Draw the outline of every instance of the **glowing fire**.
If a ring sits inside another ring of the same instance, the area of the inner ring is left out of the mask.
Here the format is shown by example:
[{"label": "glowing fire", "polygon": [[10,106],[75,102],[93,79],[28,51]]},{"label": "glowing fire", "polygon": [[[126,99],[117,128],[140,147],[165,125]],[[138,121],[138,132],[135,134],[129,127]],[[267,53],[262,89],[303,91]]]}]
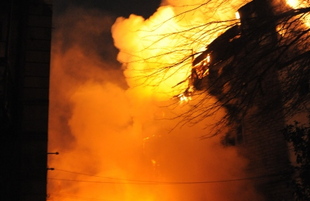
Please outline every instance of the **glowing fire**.
[{"label": "glowing fire", "polygon": [[287,0],[287,2],[286,0],[287,4],[294,8],[308,7],[309,5],[308,1],[304,0]]},{"label": "glowing fire", "polygon": [[[178,105],[172,110],[161,105],[173,105],[170,97],[177,97],[181,102],[198,101],[192,97],[194,89],[189,83],[193,69],[201,79],[209,74],[208,64],[214,60],[208,53],[197,66],[192,64],[193,59],[190,55],[198,55],[203,52],[200,47],[205,47],[225,31],[217,24],[207,24],[213,21],[222,21],[221,27],[226,27],[238,21],[233,21],[235,12],[238,8],[248,2],[243,0],[223,1],[195,1],[172,1],[166,1],[166,6],[161,6],[153,16],[146,20],[139,16],[132,15],[128,18],[118,18],[112,28],[115,45],[120,51],[117,59],[124,65],[124,73],[129,89],[124,89],[117,81],[121,79],[117,72],[111,70],[110,66],[78,45],[65,49],[67,44],[63,41],[54,44],[52,68],[51,97],[51,112],[55,113],[50,119],[50,142],[49,149],[60,152],[59,156],[51,158],[49,164],[55,171],[49,172],[50,184],[49,191],[51,195],[50,200],[59,201],[84,200],[137,201],[171,201],[204,200],[227,201],[237,196],[236,200],[255,200],[256,194],[247,182],[227,183],[217,183],[213,185],[206,183],[191,185],[185,182],[198,181],[216,181],[244,176],[243,169],[246,165],[246,161],[240,157],[235,149],[223,149],[219,142],[219,137],[204,141],[196,140],[202,135],[209,131],[205,129],[206,125],[215,124],[225,111],[218,111],[216,115],[199,122],[193,127],[185,125],[181,128],[174,128],[180,122],[176,116],[185,111],[185,107]],[[97,25],[95,26],[85,18],[87,27],[95,33],[101,33]],[[214,99],[210,98],[210,104],[215,103]],[[110,70],[104,70],[102,66]],[[74,34],[80,33],[75,30]]]},{"label": "glowing fire", "polygon": [[235,15],[236,19],[240,19],[240,15],[239,12],[236,12]]},{"label": "glowing fire", "polygon": [[[295,9],[301,8],[305,8],[310,6],[310,5],[309,1],[305,0],[286,0],[286,3],[290,6]],[[309,14],[305,14],[304,18],[304,22],[309,28],[310,26],[310,16]]]},{"label": "glowing fire", "polygon": [[[196,89],[200,87],[193,84],[199,79],[201,84],[203,79],[208,75],[209,75],[209,71],[210,67],[212,68],[211,54],[221,48],[215,47],[221,45],[225,45],[225,40],[218,40],[223,44],[218,44],[216,39],[208,45],[205,50],[198,54],[194,59],[192,63],[192,68],[191,73],[188,77],[187,82],[188,80],[188,86],[184,92],[175,97],[178,97],[181,103],[186,102],[192,99],[191,96],[195,93]],[[242,28],[242,24],[240,19],[241,17],[239,11],[235,13],[236,19],[240,21],[236,22],[237,31],[229,31],[234,29],[234,27],[229,30],[226,38],[225,33],[217,38],[220,39],[228,38],[227,42],[229,43],[238,38],[242,37],[240,31]],[[288,0],[287,3],[289,5],[294,9],[308,7],[309,5],[308,1],[292,0]],[[287,31],[285,27],[282,27],[286,24],[278,24],[277,28],[278,35],[285,36]],[[307,13],[304,17],[305,24],[309,26],[309,16]],[[213,50],[212,47],[209,51],[209,46],[213,46]],[[248,16],[243,16],[243,18],[250,17]],[[230,34],[234,32],[234,35]],[[214,54],[220,54],[219,52]],[[249,9],[248,7],[244,9]],[[219,61],[212,62],[215,63]],[[200,90],[202,89],[197,89]]]},{"label": "glowing fire", "polygon": [[[192,63],[191,58],[186,58],[192,52],[204,46],[204,47],[224,30],[219,29],[219,32],[211,32],[206,35],[206,28],[200,25],[211,21],[223,21],[220,26],[229,25],[237,22],[227,22],[234,17],[235,10],[246,1],[234,1],[227,3],[222,3],[216,14],[205,11],[217,5],[213,1],[204,5],[206,6],[196,6],[200,4],[186,4],[182,7],[178,7],[164,6],[158,9],[157,13],[149,19],[145,21],[140,17],[132,15],[129,19],[119,18],[112,28],[115,40],[115,45],[121,50],[117,59],[126,65],[125,75],[126,75],[128,82],[131,87],[136,87],[143,86],[144,95],[147,89],[148,96],[165,101],[176,94],[180,94],[180,101],[189,100],[181,94],[186,88],[191,87],[187,78],[192,76]],[[198,65],[193,65],[198,76],[202,78],[208,75],[209,70],[207,66],[211,59],[208,53]],[[207,25],[207,30],[216,28],[216,24]],[[126,29],[131,30],[124,33],[119,30]],[[130,44],[127,43],[129,37],[135,40],[130,39]],[[191,13],[184,11],[192,9]],[[123,36],[117,36],[120,32]],[[180,84],[175,86],[176,82]],[[143,41],[139,40],[143,37]],[[225,12],[230,9],[230,12]]]},{"label": "glowing fire", "polygon": [[177,97],[180,101],[181,103],[190,101],[192,98],[190,94],[183,93],[178,95],[177,96]]},{"label": "glowing fire", "polygon": [[[215,50],[215,52],[219,51],[217,50],[219,45],[225,45],[219,43],[223,43],[227,42],[229,43],[236,39],[240,37],[240,25],[241,27],[240,18],[240,13],[236,11],[235,16],[237,20],[234,26],[226,31],[217,39],[216,39],[206,46],[206,50],[203,51],[196,56],[192,62],[192,66],[191,73],[188,77],[187,82],[188,87],[186,88],[184,92],[176,96],[177,97],[178,97],[181,103],[186,102],[187,102],[192,99],[191,97],[194,93],[197,88],[194,83],[198,80],[202,81],[208,74],[209,76],[209,68],[213,66],[212,65],[220,61],[218,59],[218,61],[211,57],[211,55]],[[211,59],[214,59],[214,61],[211,61]],[[225,39],[226,41],[222,40]],[[214,53],[217,54],[219,53]]]}]

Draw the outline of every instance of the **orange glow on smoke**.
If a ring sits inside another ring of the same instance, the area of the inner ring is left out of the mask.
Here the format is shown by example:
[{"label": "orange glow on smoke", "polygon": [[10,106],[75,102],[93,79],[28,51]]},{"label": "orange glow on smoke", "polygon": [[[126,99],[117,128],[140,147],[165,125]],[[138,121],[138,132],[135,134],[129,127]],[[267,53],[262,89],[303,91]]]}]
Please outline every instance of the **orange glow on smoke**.
[{"label": "orange glow on smoke", "polygon": [[[48,188],[49,200],[58,201],[87,200],[122,201],[194,201],[207,200],[220,201],[243,200],[260,200],[249,183],[245,181],[230,182],[207,182],[198,184],[194,182],[207,181],[219,181],[245,177],[244,169],[248,161],[239,156],[235,147],[224,148],[220,143],[220,135],[208,140],[198,140],[201,136],[211,132],[205,126],[215,124],[225,112],[220,111],[193,126],[188,125],[176,126],[181,120],[177,116],[188,110],[188,105],[174,104],[173,96],[183,91],[187,87],[186,83],[177,84],[184,80],[190,74],[192,58],[188,58],[181,64],[168,68],[188,55],[199,51],[223,31],[210,24],[211,33],[206,34],[205,26],[199,26],[212,21],[234,19],[235,11],[247,1],[215,1],[200,7],[197,6],[204,1],[199,1],[194,4],[190,1],[167,1],[151,18],[146,20],[139,16],[131,15],[128,19],[118,18],[112,28],[115,45],[120,51],[117,58],[123,65],[126,81],[129,87],[124,88],[119,70],[112,68],[110,63],[100,60],[98,55],[92,53],[91,48],[81,45],[73,45],[66,49],[62,47],[66,44],[61,38],[63,29],[56,30],[52,53],[51,87],[50,96],[49,151],[60,151],[59,155],[49,157],[49,166],[56,169],[49,172]],[[100,33],[106,24],[99,25],[101,19],[79,10],[78,14],[84,13],[86,17],[79,22],[78,27],[88,27],[90,32]],[[82,31],[72,29],[72,35],[76,43],[80,40]],[[215,100],[211,96],[206,104],[214,104]],[[68,22],[71,24],[72,16],[67,14]],[[198,97],[190,102],[199,101]],[[167,105],[174,105],[171,110]],[[183,13],[194,8],[192,12]]]},{"label": "orange glow on smoke", "polygon": [[[305,8],[310,6],[310,5],[309,1],[301,0],[286,0],[287,4],[291,7],[295,9],[301,8]],[[310,27],[310,15],[308,14],[304,14],[306,15],[302,18],[304,18],[304,22],[306,26]]]},{"label": "orange glow on smoke", "polygon": [[[194,4],[187,2],[179,2],[171,1],[170,3],[176,7],[162,5],[150,19],[145,20],[141,17],[132,15],[127,19],[122,18],[118,18],[112,28],[112,31],[115,42],[115,46],[121,49],[117,59],[125,65],[125,76],[130,87],[137,88],[138,93],[140,87],[144,94],[157,100],[165,100],[169,99],[174,95],[180,94],[187,86],[186,82],[176,85],[186,79],[189,75],[191,71],[191,63],[194,58],[188,58],[189,55],[201,52],[201,50],[224,30],[218,28],[218,24],[211,24],[207,26],[201,26],[211,21],[224,21],[220,26],[223,27],[232,23],[236,23],[236,21],[224,22],[227,20],[235,19],[235,10],[248,1],[232,1],[217,6],[221,3],[211,2],[202,7],[198,6],[205,1],[199,1]],[[213,8],[217,8],[215,12],[210,12]],[[214,28],[215,30],[206,32],[206,30],[211,30]],[[179,62],[179,65],[174,65]],[[190,12],[186,11],[194,10]]]},{"label": "orange glow on smoke", "polygon": [[[121,49],[117,59],[126,65],[125,75],[127,79],[129,86],[146,95],[161,99],[168,99],[172,97],[173,91],[172,93],[173,86],[185,79],[188,74],[188,66],[190,66],[190,60],[186,61],[187,65],[184,65],[176,71],[176,69],[161,69],[161,67],[173,65],[177,61],[181,59],[185,56],[182,52],[178,53],[177,50],[180,44],[185,43],[184,38],[169,34],[179,30],[178,29],[177,24],[174,18],[174,13],[172,7],[163,7],[158,10],[156,14],[146,21],[141,17],[133,15],[128,19],[119,18],[113,27],[113,32],[115,40],[115,45]],[[165,54],[174,51],[176,51],[176,54]],[[164,23],[167,19],[172,19],[165,23]]]}]

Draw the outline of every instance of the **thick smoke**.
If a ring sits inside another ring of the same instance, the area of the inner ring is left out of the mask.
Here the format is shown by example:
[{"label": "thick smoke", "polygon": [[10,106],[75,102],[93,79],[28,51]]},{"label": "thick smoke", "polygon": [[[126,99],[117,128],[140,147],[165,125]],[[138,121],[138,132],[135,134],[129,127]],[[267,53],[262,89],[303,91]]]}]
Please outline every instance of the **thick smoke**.
[{"label": "thick smoke", "polygon": [[[178,126],[178,115],[189,108],[185,105],[175,104],[176,100],[170,98],[183,89],[184,85],[175,88],[174,85],[186,77],[190,67],[190,62],[185,62],[180,71],[164,71],[164,76],[159,72],[163,65],[168,65],[184,57],[184,52],[166,55],[165,52],[171,52],[172,48],[178,48],[185,44],[189,45],[187,52],[199,44],[205,45],[205,41],[183,41],[193,33],[184,33],[181,41],[177,33],[170,38],[171,33],[183,31],[189,21],[196,24],[209,21],[207,14],[212,9],[206,6],[201,11],[186,15],[180,18],[175,18],[176,13],[183,13],[185,7],[194,8],[188,1],[186,6],[179,6],[175,8],[167,5],[172,3],[168,1],[148,20],[134,14],[127,19],[119,18],[114,22],[115,18],[96,11],[74,8],[55,20],[55,29],[53,37],[50,99],[49,152],[59,151],[61,155],[50,155],[49,167],[56,169],[49,172],[48,189],[50,200],[65,201],[75,200],[142,201],[167,201],[208,200],[221,201],[244,200],[260,200],[254,191],[249,181],[238,179],[248,177],[244,172],[247,161],[238,155],[237,150],[232,147],[223,147],[220,142],[221,135],[205,140],[199,140],[200,136],[210,132],[206,125],[216,123],[225,111],[220,111],[216,114],[192,126],[188,125]],[[118,55],[112,44],[110,30],[112,25],[114,41],[120,53]],[[216,101],[210,97],[208,104],[212,104]],[[116,57],[122,63],[123,67],[116,61]],[[236,4],[229,8],[234,11]],[[191,15],[196,20],[189,20]],[[155,56],[162,54],[162,58]]]}]

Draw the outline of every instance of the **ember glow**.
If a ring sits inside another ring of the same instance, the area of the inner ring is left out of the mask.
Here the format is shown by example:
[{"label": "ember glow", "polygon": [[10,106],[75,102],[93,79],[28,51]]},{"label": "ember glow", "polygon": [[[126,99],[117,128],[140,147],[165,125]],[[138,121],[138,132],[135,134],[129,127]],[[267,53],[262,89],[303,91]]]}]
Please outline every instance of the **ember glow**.
[{"label": "ember glow", "polygon": [[[59,155],[49,157],[49,167],[56,169],[49,172],[48,188],[49,200],[58,201],[86,200],[125,201],[189,201],[211,200],[218,201],[245,200],[261,200],[248,180],[237,180],[248,176],[243,172],[248,162],[238,154],[234,147],[223,147],[220,143],[220,135],[207,140],[199,140],[199,137],[212,132],[205,126],[215,124],[225,113],[221,110],[193,126],[187,125],[177,126],[180,121],[177,117],[189,108],[187,104],[175,104],[174,95],[184,102],[199,102],[199,97],[193,98],[183,92],[188,86],[187,79],[191,72],[193,57],[186,57],[197,53],[224,30],[211,24],[208,30],[212,30],[207,33],[204,25],[212,21],[222,21],[234,19],[236,10],[248,1],[214,1],[204,4],[201,0],[194,3],[190,1],[167,1],[147,20],[133,14],[128,18],[119,18],[113,23],[109,17],[93,11],[89,12],[78,9],[69,11],[58,23],[59,29],[55,30],[53,43],[50,99],[49,152],[59,151]],[[95,50],[97,44],[88,41],[110,31],[111,27],[115,45],[119,50],[117,58],[123,65],[123,72],[117,68],[117,64],[104,59]],[[230,25],[237,21],[227,21],[220,26]],[[216,101],[210,96],[208,104],[212,105]],[[67,36],[71,41],[65,41]],[[128,87],[124,83],[125,79]]]},{"label": "ember glow", "polygon": [[[301,8],[305,8],[310,6],[310,2],[305,0],[286,0],[287,4],[291,7],[295,9]],[[304,22],[309,28],[310,26],[310,18],[309,14],[305,14],[304,18]]]},{"label": "ember glow", "polygon": [[[127,19],[122,18],[118,18],[112,29],[113,36],[115,40],[115,45],[121,50],[117,59],[125,65],[125,75],[130,87],[142,87],[144,92],[148,91],[150,97],[160,100],[165,100],[182,93],[186,90],[191,87],[191,77],[192,67],[201,78],[208,75],[208,64],[212,58],[209,54],[204,56],[200,61],[194,64],[198,56],[202,53],[201,49],[205,49],[207,44],[209,43],[224,31],[223,27],[238,23],[238,19],[235,18],[236,9],[248,1],[230,1],[229,3],[213,2],[204,3],[202,0],[194,4],[184,3],[184,2],[174,6],[162,6],[157,11],[150,19],[145,20],[138,16],[132,15]],[[206,24],[213,21],[221,21],[220,24]],[[184,101],[184,96],[180,95],[180,100]],[[216,8],[216,12],[209,11]],[[129,39],[130,43],[126,42]]]}]

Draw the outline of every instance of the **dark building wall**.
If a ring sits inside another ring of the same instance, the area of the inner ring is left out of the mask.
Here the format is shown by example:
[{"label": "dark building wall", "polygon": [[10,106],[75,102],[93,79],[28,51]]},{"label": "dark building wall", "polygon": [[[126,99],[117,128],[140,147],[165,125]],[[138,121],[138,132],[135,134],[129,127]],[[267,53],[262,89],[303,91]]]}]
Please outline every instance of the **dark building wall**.
[{"label": "dark building wall", "polygon": [[[247,158],[249,163],[246,170],[249,177],[259,193],[264,197],[264,201],[288,201],[293,200],[293,193],[289,185],[291,178],[292,168],[289,161],[288,150],[287,144],[282,133],[285,126],[282,98],[283,94],[281,88],[276,65],[278,56],[278,41],[274,17],[268,2],[264,0],[253,0],[252,3],[247,4],[241,10],[241,23],[240,27],[241,31],[239,38],[227,42],[226,47],[234,47],[229,59],[224,59],[210,66],[208,78],[204,79],[209,83],[209,92],[217,98],[227,110],[229,116],[228,121],[232,128],[223,139],[223,144],[227,146],[237,146],[240,154]],[[213,55],[218,50],[215,49]]]},{"label": "dark building wall", "polygon": [[0,58],[1,62],[0,71],[0,101],[1,155],[1,190],[0,194],[1,200],[40,201],[46,200],[46,181],[47,159],[47,138],[48,118],[49,84],[50,51],[51,43],[52,14],[50,6],[45,4],[43,0],[34,0],[22,1],[13,0],[9,1],[1,1],[0,6]]},{"label": "dark building wall", "polygon": [[263,84],[262,93],[256,96],[254,106],[243,119],[242,124],[242,141],[239,145],[240,151],[245,157],[249,159],[249,163],[247,171],[251,177],[258,177],[254,180],[257,190],[264,195],[267,201],[288,201],[293,200],[291,188],[288,186],[291,179],[292,168],[289,161],[288,147],[283,135],[282,130],[284,129],[285,123],[282,112],[281,97],[279,83],[276,71],[270,71]]},{"label": "dark building wall", "polygon": [[[273,1],[257,0],[253,0],[256,6],[258,19],[267,19],[268,23],[262,27],[264,31],[261,37],[257,38],[259,42],[255,50],[251,52],[249,58],[259,61],[257,64],[245,63],[241,68],[251,68],[259,75],[257,84],[252,86],[248,86],[249,93],[256,91],[253,95],[252,106],[247,112],[242,121],[242,143],[240,143],[240,152],[249,159],[248,172],[250,176],[257,177],[254,181],[259,192],[264,195],[266,201],[289,201],[293,200],[293,192],[289,185],[291,181],[292,168],[289,159],[287,142],[286,142],[282,131],[285,126],[285,121],[283,111],[283,105],[282,101],[283,97],[279,77],[274,61],[278,52],[273,49],[278,46],[278,39],[275,26],[276,23],[273,18],[275,8],[271,5]],[[244,72],[242,69],[239,71]]]}]

